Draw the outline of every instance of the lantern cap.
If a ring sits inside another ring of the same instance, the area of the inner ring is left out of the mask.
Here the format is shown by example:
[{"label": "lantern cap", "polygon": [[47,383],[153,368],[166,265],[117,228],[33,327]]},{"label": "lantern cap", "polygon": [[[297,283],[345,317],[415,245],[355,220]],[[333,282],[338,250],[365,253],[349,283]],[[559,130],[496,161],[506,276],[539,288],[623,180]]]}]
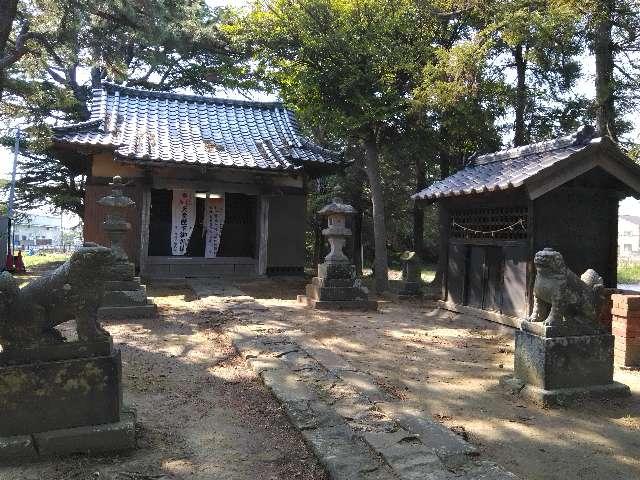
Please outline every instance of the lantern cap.
[{"label": "lantern cap", "polygon": [[351,205],[343,203],[342,199],[336,197],[331,200],[333,201],[318,211],[318,214],[325,216],[341,213],[346,215],[347,214],[355,214],[356,211]]}]

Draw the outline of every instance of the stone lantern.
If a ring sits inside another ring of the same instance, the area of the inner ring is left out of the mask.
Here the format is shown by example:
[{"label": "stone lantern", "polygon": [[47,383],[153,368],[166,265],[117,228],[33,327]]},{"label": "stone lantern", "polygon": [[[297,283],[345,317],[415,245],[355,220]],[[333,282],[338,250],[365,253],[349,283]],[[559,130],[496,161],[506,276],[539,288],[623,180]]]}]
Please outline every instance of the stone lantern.
[{"label": "stone lantern", "polygon": [[135,207],[135,202],[123,193],[125,184],[120,176],[114,176],[112,184],[112,190],[110,194],[98,200],[98,204],[107,208],[109,212],[103,223],[105,233],[109,240],[111,249],[116,261],[112,268],[110,278],[105,285],[105,293],[102,304],[98,311],[99,319],[118,318],[144,318],[157,316],[157,306],[147,298],[146,287],[140,283],[139,277],[135,277],[135,266],[130,260],[122,244],[123,239],[133,226],[124,217],[125,209]]},{"label": "stone lantern", "polygon": [[323,217],[327,217],[328,227],[321,232],[328,240],[331,250],[325,258],[325,264],[344,264],[350,262],[343,251],[347,238],[352,235],[351,230],[346,227],[346,217],[356,213],[355,209],[350,205],[342,203],[342,199],[336,198],[331,203],[321,209],[318,214]]},{"label": "stone lantern", "polygon": [[331,248],[323,263],[318,265],[318,276],[312,279],[312,283],[306,286],[306,295],[299,295],[298,300],[313,308],[320,309],[344,309],[377,310],[377,302],[368,300],[368,293],[355,273],[355,267],[343,251],[347,238],[353,234],[346,226],[347,216],[356,213],[355,209],[350,205],[344,203],[337,198],[317,212],[320,216],[327,217],[327,228],[321,232],[327,239]]},{"label": "stone lantern", "polygon": [[124,236],[131,228],[131,224],[124,219],[123,214],[124,209],[135,206],[135,201],[123,194],[123,188],[125,187],[120,176],[113,177],[112,193],[98,200],[98,204],[108,208],[112,213],[107,215],[103,225],[106,234],[110,242],[110,247],[117,261],[122,262],[129,262],[128,257],[121,243]]}]

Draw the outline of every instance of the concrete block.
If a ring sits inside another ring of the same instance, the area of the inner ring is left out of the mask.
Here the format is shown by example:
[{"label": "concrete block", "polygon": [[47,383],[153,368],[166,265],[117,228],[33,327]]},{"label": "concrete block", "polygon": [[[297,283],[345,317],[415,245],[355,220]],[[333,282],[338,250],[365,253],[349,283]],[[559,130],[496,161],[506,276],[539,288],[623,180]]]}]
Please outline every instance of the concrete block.
[{"label": "concrete block", "polygon": [[106,291],[104,295],[102,305],[106,307],[131,306],[144,305],[148,303],[145,289],[138,288],[134,290],[118,290]]},{"label": "concrete block", "polygon": [[636,367],[640,366],[640,345],[629,345],[624,348],[614,348],[614,360],[616,365],[628,367]]}]

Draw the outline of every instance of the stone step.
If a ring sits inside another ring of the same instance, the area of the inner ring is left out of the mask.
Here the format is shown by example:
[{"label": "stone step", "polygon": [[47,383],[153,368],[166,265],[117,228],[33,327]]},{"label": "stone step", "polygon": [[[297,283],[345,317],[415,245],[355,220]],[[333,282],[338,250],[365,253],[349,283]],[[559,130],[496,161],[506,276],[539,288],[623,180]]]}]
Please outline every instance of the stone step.
[{"label": "stone step", "polygon": [[[491,462],[478,459],[477,449],[425,414],[409,410],[380,389],[369,374],[356,371],[340,356],[317,345],[306,350],[307,342],[316,343],[297,330],[266,336],[264,325],[235,327],[231,334],[235,346],[281,403],[291,422],[301,433],[333,480],[351,479],[392,478],[403,480],[427,479],[436,480],[517,480],[516,476]],[[367,447],[378,458],[383,460],[383,466],[371,461],[363,447]]]},{"label": "stone step", "polygon": [[98,309],[98,320],[140,318],[155,318],[157,315],[157,306],[151,302],[145,305],[129,306],[119,306],[109,307],[105,306]]},{"label": "stone step", "polygon": [[147,292],[146,285],[140,284],[139,277],[138,279],[134,278],[133,280],[114,280],[105,282],[105,291],[132,290],[137,290],[141,289]]},{"label": "stone step", "polygon": [[378,302],[373,300],[362,300],[340,301],[325,301],[310,299],[308,299],[308,305],[313,308],[320,310],[351,310],[374,311],[378,311]]},{"label": "stone step", "polygon": [[312,277],[311,284],[317,287],[350,287],[354,286],[354,279],[325,279],[318,277]]},{"label": "stone step", "polygon": [[102,305],[106,307],[114,307],[137,306],[148,304],[148,301],[145,290],[140,288],[137,290],[116,290],[106,291],[104,295]]}]

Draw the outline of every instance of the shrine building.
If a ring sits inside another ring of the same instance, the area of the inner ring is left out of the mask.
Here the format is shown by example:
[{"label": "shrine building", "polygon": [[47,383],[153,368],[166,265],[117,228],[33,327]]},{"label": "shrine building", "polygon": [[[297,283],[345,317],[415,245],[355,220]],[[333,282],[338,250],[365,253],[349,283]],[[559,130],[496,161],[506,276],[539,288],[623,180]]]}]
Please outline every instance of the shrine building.
[{"label": "shrine building", "polygon": [[149,278],[174,278],[224,275],[281,274],[302,273],[305,261],[306,185],[309,180],[340,168],[340,156],[313,143],[303,136],[294,115],[280,103],[234,100],[142,90],[105,82],[93,92],[90,120],[54,129],[53,143],[59,155],[74,156],[90,165],[85,194],[84,239],[102,244],[107,243],[102,226],[106,210],[95,202],[107,194],[114,176],[120,175],[128,184],[124,192],[137,203],[127,214],[132,228],[123,242],[129,256],[139,268],[141,276]]},{"label": "shrine building", "polygon": [[465,168],[442,180],[436,182],[413,196],[414,200],[426,204],[437,203],[442,210],[440,230],[442,254],[446,260],[441,296],[445,307],[460,312],[473,313],[486,318],[517,326],[520,319],[529,315],[533,300],[532,293],[535,272],[533,261],[535,253],[548,246],[563,254],[567,267],[579,275],[591,267],[603,277],[606,287],[617,287],[617,246],[618,202],[628,196],[640,197],[640,167],[624,154],[616,144],[606,137],[596,138],[592,127],[583,127],[573,135],[476,157]]}]

